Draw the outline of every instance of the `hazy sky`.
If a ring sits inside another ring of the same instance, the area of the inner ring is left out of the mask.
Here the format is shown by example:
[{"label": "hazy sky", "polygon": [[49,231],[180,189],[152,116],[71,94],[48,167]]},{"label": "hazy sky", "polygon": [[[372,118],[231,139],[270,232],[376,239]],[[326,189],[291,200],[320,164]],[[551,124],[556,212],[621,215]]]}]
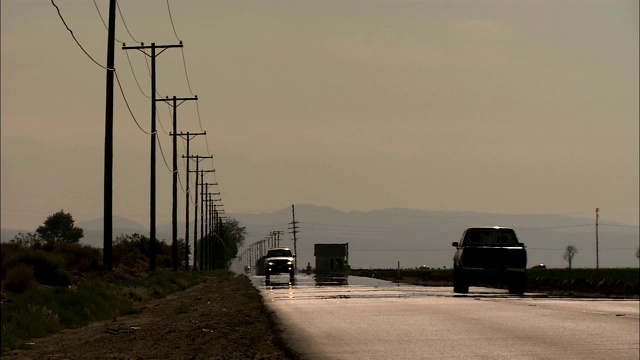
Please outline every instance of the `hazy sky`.
[{"label": "hazy sky", "polygon": [[[191,155],[214,155],[200,166],[217,169],[205,181],[217,181],[226,213],[270,211],[305,202],[344,210],[368,210],[394,207],[503,213],[564,214],[592,217],[596,207],[601,208],[601,219],[638,224],[639,193],[639,118],[638,1],[539,0],[485,1],[411,0],[169,1],[171,14],[165,0],[120,0],[120,8],[127,27],[119,16],[115,36],[128,45],[184,43],[184,49],[168,49],[156,58],[159,96],[200,97],[178,107],[178,132],[208,132],[191,140]],[[1,227],[33,230],[49,215],[63,208],[79,221],[102,217],[106,71],[91,61],[75,43],[49,0],[3,0],[1,4]],[[114,213],[148,225],[150,134],[150,78],[145,56],[138,50],[124,51],[121,43],[116,44],[116,68],[125,96],[142,131],[132,118],[116,85],[114,132]],[[95,5],[107,20],[108,1],[54,0],[83,48],[99,63],[105,66],[107,32]],[[161,155],[171,167],[171,109],[158,102],[159,145],[157,165],[157,216],[160,223],[171,219],[171,174]],[[184,219],[185,164],[180,158],[179,219]],[[179,141],[179,157],[186,153],[183,141]]]}]

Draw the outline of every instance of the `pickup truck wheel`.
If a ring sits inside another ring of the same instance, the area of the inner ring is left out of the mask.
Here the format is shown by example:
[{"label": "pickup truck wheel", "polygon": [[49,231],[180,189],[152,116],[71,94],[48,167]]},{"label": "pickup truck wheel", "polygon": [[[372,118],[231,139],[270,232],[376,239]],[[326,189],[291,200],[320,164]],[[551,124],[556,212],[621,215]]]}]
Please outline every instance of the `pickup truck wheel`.
[{"label": "pickup truck wheel", "polygon": [[468,293],[469,291],[469,283],[464,277],[458,270],[454,270],[453,275],[453,291],[456,293]]},{"label": "pickup truck wheel", "polygon": [[454,290],[452,290],[456,293],[461,293],[465,294],[469,292],[469,285],[467,284],[454,283]]},{"label": "pickup truck wheel", "polygon": [[525,292],[525,281],[514,281],[510,283],[509,283],[507,287],[510,294],[524,294]]},{"label": "pickup truck wheel", "polygon": [[525,293],[526,283],[526,279],[524,275],[516,275],[518,276],[513,276],[513,278],[508,282],[507,287],[510,294],[523,294]]}]

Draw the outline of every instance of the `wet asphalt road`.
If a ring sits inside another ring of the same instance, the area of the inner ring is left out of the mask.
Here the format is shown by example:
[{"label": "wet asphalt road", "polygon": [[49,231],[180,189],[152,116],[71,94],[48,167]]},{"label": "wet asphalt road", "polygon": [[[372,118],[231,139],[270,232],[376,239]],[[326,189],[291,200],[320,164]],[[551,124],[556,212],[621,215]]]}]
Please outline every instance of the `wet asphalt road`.
[{"label": "wet asphalt road", "polygon": [[427,287],[398,284],[370,278],[350,277],[343,282],[318,282],[311,276],[297,275],[295,284],[288,283],[288,277],[273,276],[270,284],[266,284],[264,277],[252,276],[253,285],[259,289],[268,307],[275,312],[289,345],[305,359],[632,359],[639,359],[639,302],[634,300],[568,299],[528,293],[523,296],[511,296],[506,290],[472,287],[467,295],[453,294],[451,287]]}]

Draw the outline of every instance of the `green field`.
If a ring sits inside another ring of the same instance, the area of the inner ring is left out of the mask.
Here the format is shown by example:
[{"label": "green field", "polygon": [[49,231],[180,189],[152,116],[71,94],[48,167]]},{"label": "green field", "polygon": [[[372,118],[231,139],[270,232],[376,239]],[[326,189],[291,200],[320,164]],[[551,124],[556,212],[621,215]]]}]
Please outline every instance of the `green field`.
[{"label": "green field", "polygon": [[[639,298],[640,292],[640,272],[638,268],[610,268],[602,269],[579,268],[575,269],[527,269],[527,291],[534,292],[542,292],[550,295],[584,297]],[[452,269],[385,269],[363,270],[354,269],[350,271],[350,275],[372,277],[399,282],[431,286],[452,286]]]}]

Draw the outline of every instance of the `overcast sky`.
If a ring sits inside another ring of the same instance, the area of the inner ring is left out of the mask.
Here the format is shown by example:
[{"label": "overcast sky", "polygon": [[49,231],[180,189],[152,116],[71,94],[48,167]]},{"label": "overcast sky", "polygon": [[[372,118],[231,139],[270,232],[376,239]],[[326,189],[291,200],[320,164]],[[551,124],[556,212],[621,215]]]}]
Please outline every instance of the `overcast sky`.
[{"label": "overcast sky", "polygon": [[[561,214],[591,217],[599,206],[602,219],[638,225],[639,79],[638,1],[488,0],[410,0],[172,1],[160,0],[121,0],[115,36],[127,45],[184,43],[184,49],[172,48],[157,56],[157,89],[160,96],[199,97],[178,107],[178,132],[208,132],[190,141],[191,155],[214,155],[214,159],[200,162],[201,168],[216,169],[205,181],[217,181],[226,213],[270,211],[305,203],[362,211],[395,207],[431,210],[452,210],[502,213]],[[49,215],[63,208],[79,221],[102,217],[106,71],[82,53],[49,0],[3,0],[1,4],[1,180],[2,227],[34,230]],[[150,76],[143,52],[123,49],[116,43],[116,70],[128,103],[141,129],[135,123],[116,85],[114,132],[114,214],[149,224]],[[108,1],[54,0],[85,51],[102,65],[106,65],[107,31],[99,13],[107,21]],[[171,220],[171,173],[160,154],[164,154],[171,168],[171,108],[158,102],[157,213],[158,223]],[[185,218],[185,162],[180,158],[179,219]],[[179,157],[185,154],[185,144],[178,142]]]}]

